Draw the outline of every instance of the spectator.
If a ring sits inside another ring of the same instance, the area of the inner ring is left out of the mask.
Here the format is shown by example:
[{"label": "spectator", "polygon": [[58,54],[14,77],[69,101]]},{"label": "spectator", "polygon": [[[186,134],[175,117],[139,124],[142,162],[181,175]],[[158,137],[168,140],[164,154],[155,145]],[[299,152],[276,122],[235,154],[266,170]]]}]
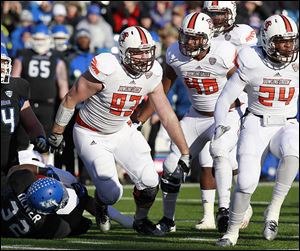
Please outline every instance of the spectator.
[{"label": "spectator", "polygon": [[53,24],[66,24],[66,17],[67,13],[66,8],[63,4],[58,4],[60,3],[56,4],[55,4],[53,8]]},{"label": "spectator", "polygon": [[139,3],[135,1],[122,1],[122,4],[120,4],[118,10],[113,14],[114,24],[114,31],[115,33],[119,33],[124,29],[130,26],[138,25],[138,21],[140,17],[140,10]]},{"label": "spectator", "polygon": [[42,23],[46,25],[49,25],[52,19],[52,15],[53,1],[38,1],[36,2],[32,2],[31,6],[31,10],[33,17],[33,19],[35,23]]},{"label": "spectator", "polygon": [[31,36],[30,31],[31,33],[31,27],[33,24],[33,18],[32,13],[28,10],[23,10],[20,17],[20,21],[18,26],[14,29],[11,35],[11,40],[13,45],[11,53],[12,57],[16,57],[17,51],[25,48],[29,48],[31,47],[30,40]]},{"label": "spectator", "polygon": [[101,15],[100,8],[96,5],[90,5],[89,7],[88,5],[87,15],[85,19],[80,22],[77,26],[77,30],[82,29],[90,30],[89,31],[91,35],[90,52],[96,52],[100,50],[110,50],[110,48],[114,46],[114,42],[112,28],[103,18]]},{"label": "spectator", "polygon": [[153,23],[156,29],[160,29],[165,27],[167,24],[171,22],[172,14],[172,2],[170,1],[157,1],[155,6],[153,10],[152,8],[150,11],[150,15],[153,21]]}]

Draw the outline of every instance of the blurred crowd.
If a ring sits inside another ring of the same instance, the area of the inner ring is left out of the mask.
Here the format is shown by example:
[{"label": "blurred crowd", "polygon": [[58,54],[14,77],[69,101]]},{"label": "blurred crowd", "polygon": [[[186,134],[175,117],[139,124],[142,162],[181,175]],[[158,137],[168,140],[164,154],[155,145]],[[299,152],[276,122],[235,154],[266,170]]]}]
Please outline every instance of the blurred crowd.
[{"label": "blurred crowd", "polygon": [[[65,1],[1,1],[1,42],[5,41],[12,57],[16,55],[17,50],[29,47],[32,27],[37,24],[42,23],[49,27],[54,35],[56,25],[61,25],[66,28],[59,28],[60,33],[65,33],[65,37],[68,38],[67,47],[76,47],[76,41],[75,40],[77,31],[81,29],[86,29],[90,32],[89,36],[91,41],[89,50],[93,53],[97,53],[107,51],[117,52],[115,47],[116,43],[116,39],[114,35],[119,34],[124,28],[134,25],[140,25],[152,32],[160,42],[163,50],[177,37],[177,31],[180,26],[184,16],[193,11],[200,11],[203,5],[203,1]],[[299,1],[237,1],[237,14],[236,23],[248,24],[258,31],[262,23],[266,18],[275,13],[281,13],[286,14],[299,23]]]},{"label": "blurred crowd", "polygon": [[[12,59],[23,59],[22,51],[32,48],[32,35],[41,32],[47,35],[51,38],[49,49],[57,51],[57,55],[65,63],[67,75],[68,88],[72,87],[76,80],[88,67],[90,62],[94,55],[104,52],[110,52],[118,55],[118,37],[122,30],[133,25],[139,25],[147,29],[155,40],[157,49],[156,54],[157,60],[164,66],[164,54],[169,45],[178,40],[178,31],[185,16],[194,11],[201,11],[204,1],[63,1],[1,1],[1,43],[5,43],[9,54]],[[284,14],[293,18],[299,26],[299,1],[237,1],[237,11],[236,24],[248,24],[258,33],[264,20],[273,14]],[[190,106],[181,78],[177,80],[168,95],[170,101],[179,119],[183,116]],[[66,156],[56,157],[55,166],[60,167],[64,164],[72,174],[79,175],[74,168],[83,164],[76,157],[72,140],[72,131],[70,127],[65,136],[67,143]],[[155,158],[155,140],[160,129],[158,118],[154,114],[150,121],[150,129],[145,134],[152,149],[152,157]],[[66,91],[57,94],[57,100],[61,99]],[[52,78],[64,81],[61,74]],[[75,118],[73,123],[69,123],[71,128],[75,122]],[[15,75],[16,69],[12,69]]]}]

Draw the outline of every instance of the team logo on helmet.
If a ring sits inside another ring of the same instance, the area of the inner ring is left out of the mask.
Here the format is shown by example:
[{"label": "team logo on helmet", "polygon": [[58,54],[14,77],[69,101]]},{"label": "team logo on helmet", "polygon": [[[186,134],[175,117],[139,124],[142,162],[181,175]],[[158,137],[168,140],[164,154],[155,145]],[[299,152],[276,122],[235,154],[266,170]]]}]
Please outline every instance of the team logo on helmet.
[{"label": "team logo on helmet", "polygon": [[269,19],[269,21],[266,21],[264,27],[264,31],[267,31],[270,25],[272,25],[272,23]]},{"label": "team logo on helmet", "polygon": [[129,33],[127,32],[125,32],[121,34],[120,37],[120,41],[122,44],[129,35]]}]

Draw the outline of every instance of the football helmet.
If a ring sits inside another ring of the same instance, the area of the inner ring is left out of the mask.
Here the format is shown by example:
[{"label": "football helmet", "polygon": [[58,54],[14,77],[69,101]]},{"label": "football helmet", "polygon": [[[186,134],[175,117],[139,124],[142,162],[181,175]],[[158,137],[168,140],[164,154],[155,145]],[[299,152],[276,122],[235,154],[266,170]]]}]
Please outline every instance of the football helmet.
[{"label": "football helmet", "polygon": [[[292,62],[296,60],[298,56],[299,48],[299,34],[297,26],[295,22],[290,18],[284,15],[273,15],[266,19],[261,29],[261,38],[262,46],[267,55],[272,59],[279,62],[284,63]],[[288,43],[292,43],[287,50],[283,50],[278,48],[278,44],[283,42]]]},{"label": "football helmet", "polygon": [[31,184],[27,191],[27,198],[28,204],[32,209],[41,214],[49,214],[54,213],[58,210],[62,208],[67,204],[69,196],[67,191],[63,184],[54,178],[50,178],[46,177],[48,178],[43,178],[38,180]]},{"label": "football helmet", "polygon": [[50,50],[52,41],[51,39],[50,32],[47,26],[43,24],[39,24],[34,27],[32,31],[32,39],[31,41],[32,45],[32,49],[37,53],[41,55],[45,54],[46,53]]},{"label": "football helmet", "polygon": [[[203,11],[211,17],[213,21],[215,35],[216,35],[222,32],[227,29],[231,28],[234,24],[236,17],[236,2],[234,1],[204,1]],[[221,16],[225,16],[222,19]]]},{"label": "football helmet", "polygon": [[148,31],[142,27],[138,26],[131,26],[122,31],[119,37],[119,42],[118,40],[119,46],[120,56],[122,64],[127,68],[137,74],[142,73],[148,72],[152,67],[154,63],[155,57],[155,50],[156,48],[155,43],[152,37]]},{"label": "football helmet", "polygon": [[194,57],[198,55],[203,51],[207,50],[210,46],[213,35],[213,24],[211,19],[208,15],[203,13],[193,12],[186,16],[182,22],[182,26],[179,31],[179,48],[182,54],[186,56]]},{"label": "football helmet", "polygon": [[10,77],[12,68],[11,62],[11,58],[9,57],[6,49],[5,44],[1,43],[1,84],[8,84],[9,82]]},{"label": "football helmet", "polygon": [[67,50],[69,41],[69,33],[67,29],[64,25],[56,25],[52,27],[51,34],[54,44],[54,48],[58,51],[63,51]]}]

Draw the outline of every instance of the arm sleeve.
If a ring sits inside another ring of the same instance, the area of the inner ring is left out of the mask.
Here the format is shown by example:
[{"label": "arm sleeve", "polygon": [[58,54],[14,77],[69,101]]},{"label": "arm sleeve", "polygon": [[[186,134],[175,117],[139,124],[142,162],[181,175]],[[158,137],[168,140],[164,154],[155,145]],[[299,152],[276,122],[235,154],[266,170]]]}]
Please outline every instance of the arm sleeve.
[{"label": "arm sleeve", "polygon": [[240,77],[238,72],[236,72],[226,83],[226,84],[219,97],[217,101],[214,114],[215,124],[216,127],[220,125],[225,125],[225,123],[230,106],[240,94],[243,90],[245,88],[246,84]]}]

